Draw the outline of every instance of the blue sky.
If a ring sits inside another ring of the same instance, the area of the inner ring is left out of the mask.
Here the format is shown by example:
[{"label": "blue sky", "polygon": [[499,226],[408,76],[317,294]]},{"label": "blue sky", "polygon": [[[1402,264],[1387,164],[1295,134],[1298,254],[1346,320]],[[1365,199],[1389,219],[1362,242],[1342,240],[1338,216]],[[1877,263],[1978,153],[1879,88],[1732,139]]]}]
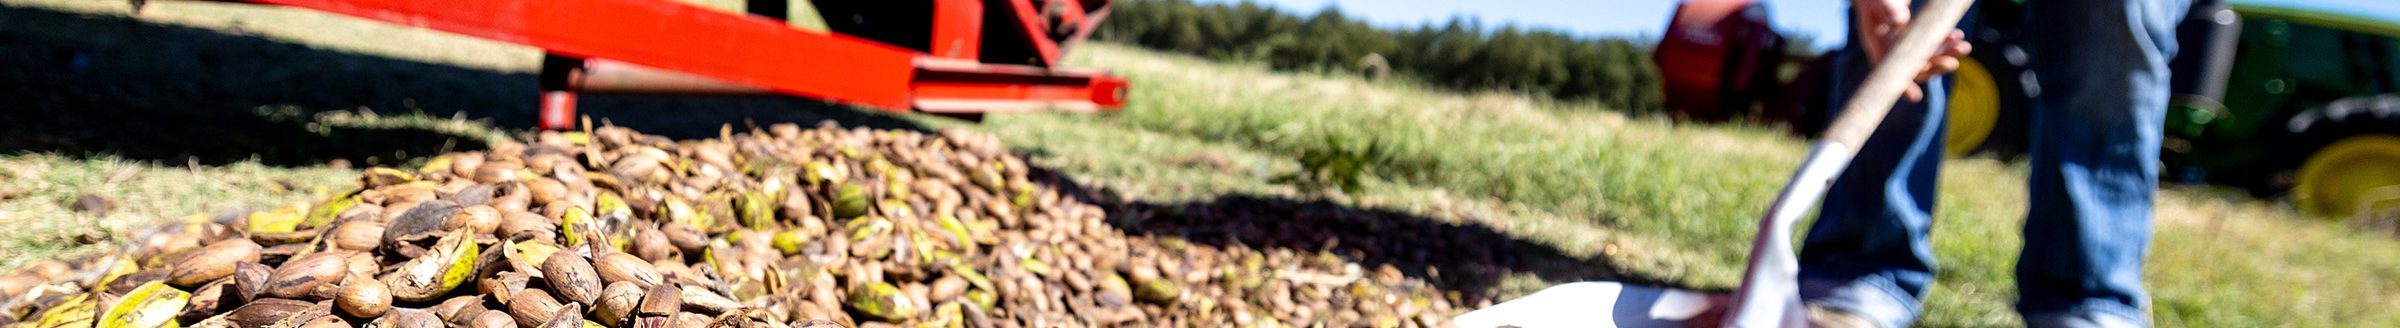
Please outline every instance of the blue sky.
[{"label": "blue sky", "polygon": [[[1495,25],[1510,23],[1527,26],[1545,26],[1569,30],[1585,35],[1637,36],[1654,39],[1663,29],[1677,0],[1302,0],[1253,0],[1304,13],[1312,13],[1329,6],[1338,6],[1345,14],[1386,25],[1411,25],[1427,22],[1440,22],[1457,15],[1481,17],[1484,22]],[[1813,34],[1819,48],[1828,48],[1839,44],[1848,0],[1761,0],[1769,5],[1773,24],[1787,33]],[[2256,2],[2286,4],[2304,7],[2335,8],[2400,22],[2400,0],[2233,0],[2237,2]],[[1203,2],[1238,2],[1243,0],[1199,0]]]}]

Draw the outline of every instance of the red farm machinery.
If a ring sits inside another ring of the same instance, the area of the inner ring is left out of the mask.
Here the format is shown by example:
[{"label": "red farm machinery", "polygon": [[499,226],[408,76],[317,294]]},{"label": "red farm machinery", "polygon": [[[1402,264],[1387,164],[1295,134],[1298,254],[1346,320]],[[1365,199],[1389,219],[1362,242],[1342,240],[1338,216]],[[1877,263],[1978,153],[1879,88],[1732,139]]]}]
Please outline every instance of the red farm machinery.
[{"label": "red farm machinery", "polygon": [[1065,67],[1065,51],[1087,39],[1108,12],[1110,0],[1009,0],[809,1],[827,24],[826,32],[793,28],[786,22],[794,0],[746,0],[745,16],[667,0],[243,0],[253,3],[298,7],[536,47],[546,52],[541,71],[540,126],[551,129],[571,129],[578,93],[705,94],[783,94],[891,111],[911,111],[969,117],[990,113],[1053,110],[1087,112],[1115,110],[1124,103],[1127,81],[1098,70]]}]

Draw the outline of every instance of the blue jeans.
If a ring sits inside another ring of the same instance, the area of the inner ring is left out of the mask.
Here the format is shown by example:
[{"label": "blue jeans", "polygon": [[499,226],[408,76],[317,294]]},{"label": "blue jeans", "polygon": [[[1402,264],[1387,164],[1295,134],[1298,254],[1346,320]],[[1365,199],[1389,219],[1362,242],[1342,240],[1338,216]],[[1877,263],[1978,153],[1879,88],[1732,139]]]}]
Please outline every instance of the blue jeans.
[{"label": "blue jeans", "polygon": [[[2031,105],[2029,209],[2023,230],[2024,248],[2016,268],[2020,314],[2028,318],[2060,316],[2107,316],[2124,322],[2147,323],[2148,298],[2142,284],[2142,267],[2150,239],[2158,153],[2169,90],[2167,62],[2175,52],[2174,26],[2189,8],[2185,0],[2027,0],[2024,34],[2042,92]],[[1858,157],[1835,182],[1800,251],[1802,294],[1809,303],[1857,313],[1888,327],[1903,327],[1914,320],[1935,273],[1934,254],[1928,241],[1943,149],[1947,79],[1938,78],[1925,84],[1926,102],[1901,102],[1863,146]],[[1870,68],[1854,41],[1839,54],[1832,105],[1842,103]]]}]

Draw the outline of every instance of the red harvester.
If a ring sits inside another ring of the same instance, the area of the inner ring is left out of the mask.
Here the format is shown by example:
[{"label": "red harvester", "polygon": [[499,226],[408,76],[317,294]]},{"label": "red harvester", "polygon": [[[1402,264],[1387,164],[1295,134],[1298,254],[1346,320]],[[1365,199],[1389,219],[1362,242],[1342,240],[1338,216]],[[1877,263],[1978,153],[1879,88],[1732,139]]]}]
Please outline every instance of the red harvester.
[{"label": "red harvester", "polygon": [[811,1],[827,23],[829,32],[794,29],[785,21],[790,0],[749,0],[745,16],[661,0],[243,0],[254,3],[299,7],[539,47],[547,53],[542,69],[541,126],[549,129],[571,128],[577,93],[738,94],[779,93],[894,111],[915,111],[972,117],[983,113],[1061,110],[1086,112],[1114,110],[1124,103],[1127,81],[1098,70],[1063,67],[1064,52],[1087,38],[1108,13],[1109,0],[1007,0]]}]

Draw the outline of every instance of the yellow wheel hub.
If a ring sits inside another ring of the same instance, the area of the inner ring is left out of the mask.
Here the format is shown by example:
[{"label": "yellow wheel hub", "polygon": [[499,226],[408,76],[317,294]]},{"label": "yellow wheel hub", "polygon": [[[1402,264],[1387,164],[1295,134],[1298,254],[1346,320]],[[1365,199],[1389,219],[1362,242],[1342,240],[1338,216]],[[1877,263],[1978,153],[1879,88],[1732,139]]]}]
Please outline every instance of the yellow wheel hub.
[{"label": "yellow wheel hub", "polygon": [[1988,69],[1972,58],[1961,58],[1960,66],[1953,75],[1954,79],[1948,103],[1947,133],[1945,143],[1946,153],[1952,156],[1964,156],[1974,151],[1987,140],[1994,130],[2000,114],[2000,96],[1997,82]]},{"label": "yellow wheel hub", "polygon": [[2388,135],[2359,135],[2345,138],[2325,147],[2309,157],[2298,172],[2293,190],[2296,206],[2308,215],[2335,220],[2345,220],[2363,213],[2370,214],[2400,209],[2400,137]]}]

